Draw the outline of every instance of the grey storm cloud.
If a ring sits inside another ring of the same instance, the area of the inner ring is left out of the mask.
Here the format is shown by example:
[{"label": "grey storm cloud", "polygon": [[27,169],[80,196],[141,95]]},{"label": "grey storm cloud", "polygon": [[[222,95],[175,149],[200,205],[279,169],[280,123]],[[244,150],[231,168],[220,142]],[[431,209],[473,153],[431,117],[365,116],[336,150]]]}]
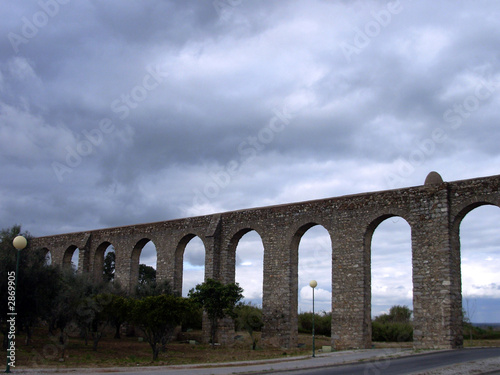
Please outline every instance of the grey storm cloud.
[{"label": "grey storm cloud", "polygon": [[[429,171],[438,170],[446,181],[498,174],[500,132],[498,106],[500,95],[500,7],[496,2],[416,1],[247,1],[93,1],[43,0],[36,2],[10,2],[1,8],[0,41],[0,220],[2,229],[19,222],[36,236],[162,220],[214,212],[422,184]],[[472,235],[471,243],[488,237],[487,254],[498,254],[497,228],[476,226],[486,236]],[[396,242],[385,239],[381,257],[400,248],[403,241],[392,235]],[[192,264],[200,264],[199,252],[185,253]],[[241,262],[255,262],[242,256]]]}]

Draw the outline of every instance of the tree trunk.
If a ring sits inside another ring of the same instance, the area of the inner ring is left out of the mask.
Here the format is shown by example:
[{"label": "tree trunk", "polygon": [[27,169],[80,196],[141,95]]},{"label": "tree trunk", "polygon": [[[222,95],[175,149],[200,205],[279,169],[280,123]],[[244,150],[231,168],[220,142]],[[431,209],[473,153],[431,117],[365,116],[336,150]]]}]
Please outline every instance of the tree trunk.
[{"label": "tree trunk", "polygon": [[26,334],[25,345],[30,345],[33,331],[31,326],[30,325],[26,325]]},{"label": "tree trunk", "polygon": [[217,331],[217,319],[214,320],[216,321],[212,321],[211,324],[211,343],[212,349],[215,348],[215,339]]},{"label": "tree trunk", "polygon": [[121,326],[121,322],[120,324],[116,323],[118,324],[115,324],[115,330],[116,328],[114,338],[117,339],[121,339],[120,330]]},{"label": "tree trunk", "polygon": [[97,351],[98,341],[99,343],[101,336],[102,338],[102,333],[95,333],[93,339],[93,351]]},{"label": "tree trunk", "polygon": [[153,344],[155,345],[152,345],[153,353],[153,361],[156,361],[158,358],[159,352],[159,348],[157,344]]}]

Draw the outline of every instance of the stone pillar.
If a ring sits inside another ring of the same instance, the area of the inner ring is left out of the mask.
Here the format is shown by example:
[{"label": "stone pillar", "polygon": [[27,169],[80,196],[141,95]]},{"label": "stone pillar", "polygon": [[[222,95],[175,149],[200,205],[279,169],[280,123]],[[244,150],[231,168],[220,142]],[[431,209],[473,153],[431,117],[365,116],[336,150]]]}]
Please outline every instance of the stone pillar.
[{"label": "stone pillar", "polygon": [[461,294],[457,291],[460,269],[460,263],[453,256],[451,242],[450,213],[447,184],[441,184],[426,187],[429,191],[428,198],[415,202],[414,213],[417,217],[412,229],[413,269],[414,346],[425,348],[455,348],[461,346],[460,333],[461,313],[456,310],[462,305],[458,300]]},{"label": "stone pillar", "polygon": [[364,246],[364,228],[357,228],[355,220],[347,220],[339,225],[341,229],[337,228],[334,237],[332,256],[332,346],[338,350],[354,348],[371,348],[371,321],[370,316],[371,304],[370,300],[371,296],[370,265],[370,254]]},{"label": "stone pillar", "polygon": [[91,256],[92,235],[87,235],[82,244],[79,248],[78,269],[77,271],[79,274],[89,272],[90,268],[91,258],[90,260]]},{"label": "stone pillar", "polygon": [[[206,232],[204,240],[205,250],[205,280],[209,279],[219,280],[224,282],[221,272],[222,252],[221,246],[222,240],[222,224],[221,215],[217,214],[212,216],[210,224]],[[230,333],[231,329],[223,319],[218,322],[217,335],[215,339],[217,342],[223,345],[231,344],[234,335]],[[208,343],[210,339],[211,324],[205,311],[203,314],[202,328],[203,332],[203,342]],[[234,324],[231,331],[234,333]]]},{"label": "stone pillar", "polygon": [[297,343],[297,326],[295,317],[297,306],[292,302],[294,290],[297,287],[291,274],[292,265],[293,261],[289,241],[282,237],[278,239],[278,234],[274,234],[273,240],[264,241],[264,266],[263,289],[263,318],[262,341],[264,345],[274,346],[286,348],[296,347]]},{"label": "stone pillar", "polygon": [[58,247],[48,248],[51,253],[52,261],[52,265],[57,266],[63,268],[64,264],[64,256],[66,248],[64,246],[60,246]]},{"label": "stone pillar", "polygon": [[130,258],[133,247],[133,245],[128,244],[124,241],[115,241],[113,245],[115,249],[115,271],[114,282],[119,284],[125,291],[130,292],[130,288],[131,282],[130,278],[131,268],[131,260]]},{"label": "stone pillar", "polygon": [[[157,262],[156,277],[157,283],[168,281],[171,288],[176,292],[174,281],[174,270],[175,248],[176,244],[174,243],[168,237],[168,240],[162,239],[155,242],[156,249],[157,253]],[[181,276],[182,274],[182,261],[181,263]],[[177,292],[181,293],[182,289]]]}]

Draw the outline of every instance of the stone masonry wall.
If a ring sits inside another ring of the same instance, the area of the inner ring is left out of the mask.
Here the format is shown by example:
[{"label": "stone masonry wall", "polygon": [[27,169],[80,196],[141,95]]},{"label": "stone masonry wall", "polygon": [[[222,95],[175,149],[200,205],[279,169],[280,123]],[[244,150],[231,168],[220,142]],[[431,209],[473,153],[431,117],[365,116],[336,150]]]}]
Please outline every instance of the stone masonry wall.
[{"label": "stone masonry wall", "polygon": [[[198,235],[205,245],[205,278],[213,278],[229,283],[235,280],[235,251],[242,236],[252,230],[259,234],[264,245],[263,284],[263,307],[264,323],[262,338],[264,344],[291,348],[297,344],[298,246],[302,236],[311,226],[322,225],[331,235],[332,289],[332,345],[337,349],[371,347],[371,241],[374,231],[381,222],[392,216],[400,216],[410,224],[412,236],[414,328],[414,346],[425,348],[457,348],[462,346],[462,317],[459,225],[464,216],[473,209],[484,204],[500,205],[500,176],[496,176],[446,183],[436,174],[430,174],[425,185],[415,187],[228,212],[191,218],[35,238],[29,246],[50,250],[54,264],[67,266],[75,249],[80,248],[78,272],[90,272],[96,278],[102,277],[104,249],[110,244],[114,245],[116,256],[116,280],[131,291],[137,280],[139,255],[145,243],[152,239],[157,249],[157,274],[159,280],[168,280],[178,292],[182,287],[182,266],[184,249],[191,239]],[[234,334],[234,326],[230,320],[222,320],[218,340],[225,344],[231,344]],[[204,330],[208,338],[208,324],[205,318]]]}]

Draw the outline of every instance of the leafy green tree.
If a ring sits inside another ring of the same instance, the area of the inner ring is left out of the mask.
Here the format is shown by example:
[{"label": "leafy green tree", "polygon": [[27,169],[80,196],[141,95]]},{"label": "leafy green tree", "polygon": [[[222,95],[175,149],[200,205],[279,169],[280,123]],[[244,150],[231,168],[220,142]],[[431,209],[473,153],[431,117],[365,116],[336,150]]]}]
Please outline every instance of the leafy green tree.
[{"label": "leafy green tree", "polygon": [[131,300],[130,305],[130,315],[131,321],[139,327],[143,332],[147,341],[150,345],[153,353],[153,360],[157,360],[161,345],[165,346],[169,342],[173,335],[175,327],[181,323],[185,315],[192,307],[188,300],[184,298],[171,295],[149,296],[139,300]]},{"label": "leafy green tree", "polygon": [[243,290],[238,283],[224,284],[219,281],[211,279],[207,279],[204,283],[198,285],[189,291],[188,297],[196,304],[203,307],[208,316],[210,323],[210,335],[212,347],[214,347],[216,334],[217,334],[217,324],[218,320],[228,316],[232,318],[236,317],[234,310],[237,303],[243,298],[242,294]]},{"label": "leafy green tree", "polygon": [[[331,336],[331,313],[323,311],[323,312],[314,314],[315,324],[315,333],[319,335]],[[299,332],[304,333],[311,333],[312,329],[312,312],[305,312],[298,315],[298,328]]]},{"label": "leafy green tree", "polygon": [[93,341],[93,350],[97,352],[97,347],[100,340],[103,336],[104,332],[106,328],[111,322],[110,305],[113,299],[113,295],[108,293],[103,293],[92,296],[92,314],[89,326],[89,330]]},{"label": "leafy green tree", "polygon": [[262,309],[259,308],[251,304],[245,304],[241,303],[236,307],[235,311],[237,315],[236,322],[236,330],[246,330],[252,340],[252,349],[255,350],[256,349],[257,341],[253,333],[256,331],[260,331],[263,325]]},{"label": "leafy green tree", "polygon": [[139,267],[139,275],[138,280],[139,284],[143,284],[156,282],[156,270],[151,266],[149,266],[144,264],[140,264]]},{"label": "leafy green tree", "polygon": [[16,268],[17,251],[12,244],[13,239],[19,235],[23,235],[28,241],[28,247],[19,252],[19,271],[17,275],[17,288],[15,302],[17,326],[25,328],[27,335],[27,345],[31,338],[33,328],[39,319],[47,315],[52,307],[52,302],[58,292],[57,281],[59,273],[55,267],[46,265],[45,252],[41,249],[34,249],[30,247],[31,236],[28,232],[22,233],[21,226],[15,225],[11,228],[0,230],[0,275],[6,275],[0,278],[0,329],[4,335],[3,346],[7,345],[6,335],[7,323],[6,325],[7,316],[8,280],[7,275],[15,272]]},{"label": "leafy green tree", "polygon": [[409,341],[413,341],[413,328],[411,322],[412,311],[406,306],[401,306],[397,305],[391,307],[389,314],[383,314],[376,317],[372,323],[372,341],[383,341],[394,342]]},{"label": "leafy green tree", "polygon": [[149,296],[155,296],[163,294],[173,294],[173,289],[168,281],[158,282],[156,278],[156,271],[153,267],[143,264],[139,264],[139,275],[138,282],[135,289],[135,293],[134,293],[137,298],[143,298]]},{"label": "leafy green tree", "polygon": [[169,294],[174,294],[173,290],[170,285],[168,281],[157,283],[156,280],[148,283],[138,283],[135,290],[135,297],[140,298],[151,296],[156,296],[164,294],[171,295]]},{"label": "leafy green tree", "polygon": [[111,286],[104,282],[96,283],[90,278],[88,274],[76,274],[70,270],[66,269],[62,273],[58,284],[59,292],[54,300],[49,319],[51,327],[59,329],[59,343],[65,347],[67,343],[67,330],[71,323],[76,324],[80,329],[81,334],[87,345],[89,334],[93,340],[97,339],[99,329],[96,325],[97,314],[102,310],[102,306],[95,301],[94,297],[101,293],[109,293],[113,290]]},{"label": "leafy green tree", "polygon": [[103,275],[103,279],[107,282],[111,282],[114,280],[115,270],[115,251],[111,251],[106,254],[104,260]]},{"label": "leafy green tree", "polygon": [[102,336],[100,332],[109,324],[108,318],[102,313],[103,307],[109,303],[110,297],[108,297],[112,291],[113,286],[104,281],[96,282],[91,278],[89,274],[77,274],[75,277],[75,282],[72,287],[74,296],[79,301],[74,315],[74,319],[81,331],[81,334],[85,340],[85,344],[87,344],[89,335],[94,341],[95,351],[98,342]]},{"label": "leafy green tree", "polygon": [[187,313],[184,320],[183,321],[182,327],[182,331],[185,332],[190,329],[193,330],[201,330],[202,328],[203,314],[203,309],[197,305],[193,305],[191,309]]},{"label": "leafy green tree", "polygon": [[109,304],[105,307],[105,311],[109,318],[110,322],[115,328],[115,333],[114,338],[119,339],[121,338],[120,333],[120,329],[122,324],[127,321],[129,313],[128,312],[130,308],[130,303],[128,298],[119,295],[113,294],[110,298]]}]

